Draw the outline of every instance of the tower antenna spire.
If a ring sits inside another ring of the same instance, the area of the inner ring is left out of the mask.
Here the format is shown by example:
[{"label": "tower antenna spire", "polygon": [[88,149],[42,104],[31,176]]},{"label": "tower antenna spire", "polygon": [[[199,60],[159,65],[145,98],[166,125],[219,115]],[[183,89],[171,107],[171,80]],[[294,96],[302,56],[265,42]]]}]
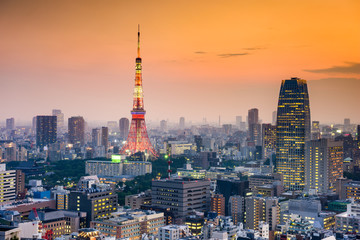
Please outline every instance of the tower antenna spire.
[{"label": "tower antenna spire", "polygon": [[138,56],[136,57],[140,58],[140,24],[138,24],[138,45],[137,54]]}]

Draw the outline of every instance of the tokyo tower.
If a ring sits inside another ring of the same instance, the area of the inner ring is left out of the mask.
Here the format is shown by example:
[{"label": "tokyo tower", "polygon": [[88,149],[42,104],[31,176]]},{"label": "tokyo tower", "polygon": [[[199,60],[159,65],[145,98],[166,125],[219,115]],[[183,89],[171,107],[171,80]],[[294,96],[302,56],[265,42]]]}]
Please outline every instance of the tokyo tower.
[{"label": "tokyo tower", "polygon": [[131,112],[132,118],[129,132],[126,143],[121,150],[120,153],[129,155],[134,154],[138,152],[143,152],[151,155],[156,157],[157,155],[152,145],[148,136],[146,127],[145,118],[145,114],[146,112],[144,108],[143,98],[142,75],[142,60],[140,56],[140,28],[138,31],[138,45],[137,52],[136,65],[135,84],[133,96],[133,108]]}]

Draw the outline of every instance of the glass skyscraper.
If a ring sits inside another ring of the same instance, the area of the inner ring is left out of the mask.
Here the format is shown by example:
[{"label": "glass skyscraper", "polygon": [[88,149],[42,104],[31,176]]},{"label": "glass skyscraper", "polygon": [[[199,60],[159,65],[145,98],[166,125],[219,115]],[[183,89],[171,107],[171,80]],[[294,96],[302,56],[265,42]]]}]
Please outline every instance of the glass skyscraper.
[{"label": "glass skyscraper", "polygon": [[310,113],[309,98],[306,79],[292,78],[289,80],[283,80],[281,86],[279,97],[277,115],[276,140],[276,172],[283,175],[284,185],[285,189],[290,190],[303,190],[305,183],[305,142],[310,140]]}]

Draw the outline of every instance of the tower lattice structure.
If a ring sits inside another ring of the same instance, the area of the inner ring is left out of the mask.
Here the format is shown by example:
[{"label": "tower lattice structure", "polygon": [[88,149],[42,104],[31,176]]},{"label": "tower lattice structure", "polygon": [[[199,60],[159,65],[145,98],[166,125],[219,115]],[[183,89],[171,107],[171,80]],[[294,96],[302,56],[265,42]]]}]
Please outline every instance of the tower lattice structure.
[{"label": "tower lattice structure", "polygon": [[133,98],[133,108],[131,112],[132,118],[129,132],[126,143],[121,150],[120,153],[130,155],[139,152],[144,152],[153,156],[157,156],[154,148],[151,143],[147,133],[146,125],[145,120],[145,112],[143,98],[142,75],[142,60],[140,56],[140,29],[138,32],[138,45],[137,52],[136,65],[135,84]]}]

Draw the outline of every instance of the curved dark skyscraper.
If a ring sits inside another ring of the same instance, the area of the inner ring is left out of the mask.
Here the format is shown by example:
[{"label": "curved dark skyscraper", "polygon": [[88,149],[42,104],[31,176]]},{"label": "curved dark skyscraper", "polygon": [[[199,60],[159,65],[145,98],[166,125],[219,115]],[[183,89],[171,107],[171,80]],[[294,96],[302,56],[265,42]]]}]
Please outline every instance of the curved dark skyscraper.
[{"label": "curved dark skyscraper", "polygon": [[284,187],[288,190],[301,190],[304,188],[305,180],[305,142],[310,140],[310,111],[309,98],[306,79],[292,78],[289,80],[283,80],[281,86],[279,97],[277,115],[276,142],[276,171],[282,174],[284,179]]}]

